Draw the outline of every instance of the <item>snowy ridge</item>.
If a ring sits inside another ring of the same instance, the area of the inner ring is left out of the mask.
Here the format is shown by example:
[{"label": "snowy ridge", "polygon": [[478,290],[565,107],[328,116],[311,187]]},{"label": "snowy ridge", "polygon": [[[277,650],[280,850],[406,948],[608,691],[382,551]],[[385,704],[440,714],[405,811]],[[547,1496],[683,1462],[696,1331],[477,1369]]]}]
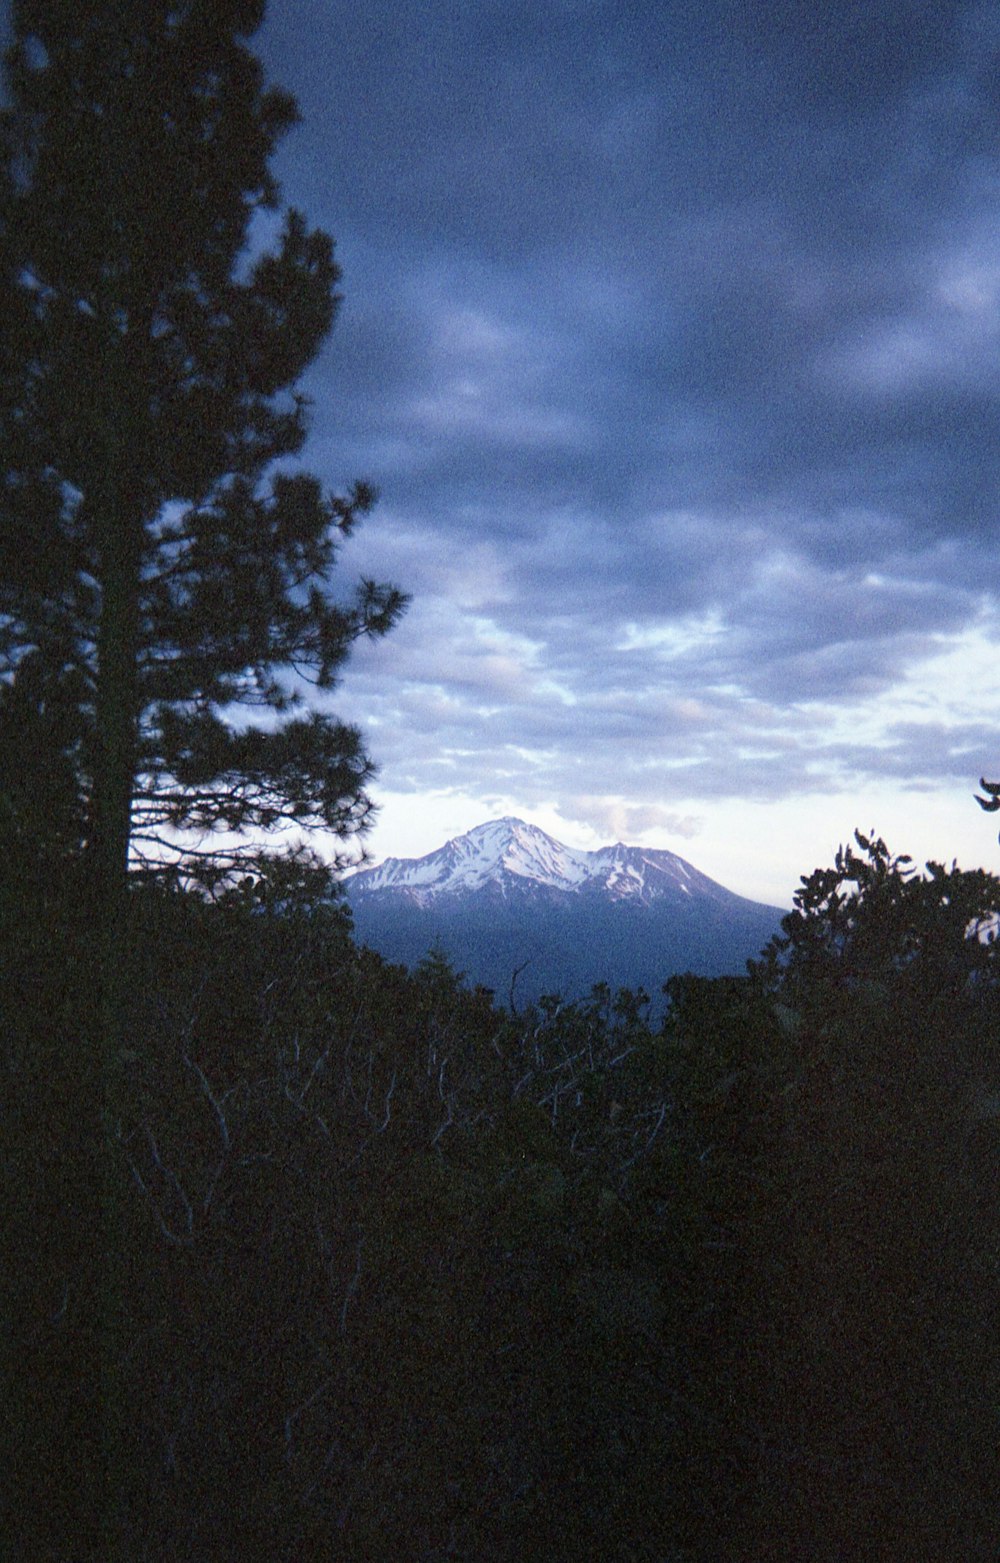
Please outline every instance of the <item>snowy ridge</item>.
[{"label": "snowy ridge", "polygon": [[589,852],[564,846],[539,828],[509,817],[482,824],[418,860],[389,858],[375,868],[359,870],[344,882],[349,898],[387,891],[399,892],[418,904],[428,905],[441,898],[466,895],[490,887],[502,894],[535,888],[571,893],[602,890],[609,899],[649,901],[665,895],[727,897],[731,894],[671,852],[616,844]]}]

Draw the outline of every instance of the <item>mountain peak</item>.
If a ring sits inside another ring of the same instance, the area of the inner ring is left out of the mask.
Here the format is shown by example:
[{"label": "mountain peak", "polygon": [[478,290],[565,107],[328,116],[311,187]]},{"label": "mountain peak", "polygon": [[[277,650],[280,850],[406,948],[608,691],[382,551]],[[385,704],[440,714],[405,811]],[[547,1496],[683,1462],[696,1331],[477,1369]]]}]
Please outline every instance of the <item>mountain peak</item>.
[{"label": "mountain peak", "polygon": [[422,902],[441,895],[470,893],[492,883],[502,889],[514,884],[534,883],[557,889],[574,889],[585,879],[587,854],[565,847],[536,826],[511,816],[485,822],[446,843],[443,847],[419,859],[387,859],[378,867],[357,872],[347,882],[350,894],[395,889],[409,891]]},{"label": "mountain peak", "polygon": [[602,892],[610,900],[650,901],[666,895],[683,900],[693,894],[714,899],[732,897],[730,893],[669,851],[628,846],[621,842],[592,851],[567,847],[540,828],[515,817],[509,816],[479,824],[436,851],[416,859],[389,858],[376,868],[359,870],[345,882],[350,898],[394,890],[425,906],[444,897],[463,896],[486,890],[506,895],[542,890],[576,895],[582,892]]}]

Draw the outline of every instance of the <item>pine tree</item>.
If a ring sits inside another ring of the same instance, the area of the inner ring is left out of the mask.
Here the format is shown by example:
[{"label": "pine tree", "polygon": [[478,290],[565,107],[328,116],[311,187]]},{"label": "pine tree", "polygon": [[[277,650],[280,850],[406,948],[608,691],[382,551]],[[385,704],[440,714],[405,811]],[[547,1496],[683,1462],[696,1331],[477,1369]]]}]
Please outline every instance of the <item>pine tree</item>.
[{"label": "pine tree", "polygon": [[[339,544],[374,501],[366,484],[332,497],[290,462],[303,448],[309,407],[296,387],[334,320],[338,274],[329,237],[289,210],[274,249],[262,249],[254,219],[279,207],[269,157],[297,116],[293,98],[267,86],[249,43],[263,20],[264,0],[14,0],[0,136],[0,686],[0,756],[13,756],[20,730],[54,747],[61,779],[50,836],[81,848],[97,958],[96,1007],[81,993],[78,1035],[60,1037],[68,1057],[81,1060],[79,1112],[97,1156],[76,1178],[99,1196],[100,1232],[81,1291],[95,1300],[85,1333],[95,1344],[96,1405],[101,1407],[99,1536],[78,1532],[79,1555],[125,1560],[136,1458],[125,1385],[133,1191],[126,1163],[130,1116],[124,1024],[128,977],[127,868],[135,854],[169,857],[177,841],[199,839],[220,865],[230,857],[211,838],[221,830],[248,842],[288,825],[323,828],[344,839],[366,824],[371,766],[357,730],[302,702],[303,680],[329,691],[355,640],[388,632],[405,605],[398,590],[370,581],[336,598],[328,587]],[[0,765],[0,830],[23,844],[39,822]]]},{"label": "pine tree", "polygon": [[297,115],[290,95],[268,87],[247,42],[262,22],[263,0],[15,0],[0,154],[0,455],[0,678],[12,682],[29,658],[59,684],[76,675],[80,782],[86,809],[85,843],[104,900],[115,900],[131,851],[161,856],[182,833],[264,833],[292,823],[348,836],[366,823],[371,767],[358,732],[325,712],[297,710],[304,678],[328,690],[356,638],[386,633],[404,606],[396,589],[364,580],[352,598],[333,599],[327,585],[338,545],[374,500],[366,484],[329,497],[315,478],[273,465],[301,451],[309,406],[295,387],[333,322],[338,274],[330,238],[289,210],[277,249],[252,255],[253,219],[279,205],[268,158]]}]

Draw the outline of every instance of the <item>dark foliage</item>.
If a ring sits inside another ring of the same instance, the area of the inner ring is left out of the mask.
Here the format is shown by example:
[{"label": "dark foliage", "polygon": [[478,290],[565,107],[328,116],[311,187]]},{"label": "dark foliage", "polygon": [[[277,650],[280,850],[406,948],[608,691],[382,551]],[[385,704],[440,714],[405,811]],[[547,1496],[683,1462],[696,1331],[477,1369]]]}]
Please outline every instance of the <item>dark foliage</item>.
[{"label": "dark foliage", "polygon": [[[262,0],[14,0],[0,140],[0,831],[8,876],[0,902],[0,932],[7,934],[4,998],[33,1017],[10,1033],[10,1079],[17,1085],[10,1186],[26,1197],[33,1178],[71,1266],[58,1331],[61,1388],[77,1368],[82,1380],[68,1413],[80,1457],[81,1531],[64,1530],[56,1551],[130,1563],[134,1512],[145,1478],[148,1430],[133,1369],[159,1326],[135,1315],[137,1267],[147,1257],[128,1168],[140,1189],[181,1187],[156,1148],[168,1130],[143,1104],[135,1083],[167,1065],[154,1022],[134,1009],[148,977],[133,925],[141,904],[127,890],[129,858],[155,862],[206,847],[209,876],[281,827],[321,827],[342,839],[365,826],[371,766],[358,733],[323,710],[296,714],[304,679],[327,691],[357,638],[385,634],[403,609],[400,593],[370,581],[337,599],[329,584],[339,544],[373,502],[368,485],[326,496],[315,479],[286,465],[304,443],[309,407],[295,388],[333,322],[338,274],[330,238],[287,211],[274,250],[261,247],[258,219],[279,205],[268,162],[297,113],[290,95],[267,87],[248,42],[263,20]],[[24,1255],[24,1281],[65,1262],[42,1244]],[[130,1146],[145,1135],[154,1166],[144,1182]],[[8,1228],[23,1253],[23,1213],[16,1204]],[[28,1485],[46,1466],[29,1439]],[[38,1342],[31,1334],[19,1343],[29,1365]],[[303,866],[293,858],[282,867],[293,882]],[[152,1305],[171,1314],[151,1278]],[[180,959],[165,922],[164,953]],[[29,1410],[13,1400],[10,1428]],[[165,966],[151,988],[170,987]],[[165,1216],[160,1236],[177,1238]]]},{"label": "dark foliage", "polygon": [[[994,945],[965,935],[996,903],[997,881],[933,868],[922,878],[870,839],[806,880],[782,940],[747,978],[673,978],[664,1026],[650,1025],[648,996],[596,987],[583,1002],[550,997],[516,1017],[462,984],[439,953],[412,974],[354,947],[345,911],[316,893],[309,862],[274,864],[215,897],[137,887],[129,900],[133,969],[125,1051],[126,1095],[113,1143],[127,1261],[121,1295],[129,1558],[148,1560],[443,1558],[824,1559],[910,1555],[993,1559],[998,1544],[996,1406],[998,1009]],[[9,1556],[102,1561],[102,1467],[92,1435],[107,1370],[99,1334],[106,1261],[94,1237],[104,1190],[92,1061],[82,1046],[95,937],[71,878],[34,903],[7,883],[0,904],[11,939],[0,998],[11,1017],[3,1052],[7,1342],[14,1389],[4,1404]]]},{"label": "dark foliage", "polygon": [[282,716],[295,706],[302,678],[328,690],[356,638],[385,633],[402,609],[400,593],[369,581],[337,600],[328,589],[338,545],[373,502],[363,483],[344,496],[325,496],[315,478],[273,468],[302,449],[308,403],[294,388],[334,320],[337,273],[331,240],[290,210],[275,251],[260,250],[252,220],[279,205],[268,159],[297,114],[290,95],[263,85],[260,65],[246,45],[264,11],[255,0],[216,5],[190,0],[18,0],[0,145],[0,457],[0,676],[17,679],[45,712],[55,691],[61,703],[59,753],[74,764],[87,842],[107,855],[107,872],[123,872],[129,836],[155,857],[180,830],[268,831],[288,823],[349,834],[365,821],[370,766],[358,733],[327,714],[255,724],[255,708]]},{"label": "dark foliage", "polygon": [[[353,947],[342,911],[249,879],[213,905],[191,895],[135,890],[130,908],[136,981],[128,1014],[128,1099],[116,1144],[128,1258],[122,1336],[129,1558],[164,1560],[615,1556],[658,1557],[690,1519],[689,1463],[675,1362],[688,1302],[671,1283],[697,1239],[697,1220],[665,1194],[672,1155],[669,1073],[643,1017],[646,1000],[599,991],[584,1005],[549,1004],[516,1024],[433,957],[413,976]],[[11,1557],[102,1558],[102,1474],[92,1434],[105,1366],[97,1334],[105,1261],[93,1238],[101,1192],[87,1056],[74,1043],[90,953],[87,930],[68,904],[49,912],[68,962],[43,973],[3,1056],[7,1097],[15,1105],[6,1146],[4,1224],[13,1261],[5,1286],[19,1388],[6,1406]]]},{"label": "dark foliage", "polygon": [[999,1471],[994,1409],[1000,1392],[995,1333],[1000,1293],[995,1259],[1000,1232],[998,1119],[1000,991],[994,935],[1000,903],[1000,880],[931,863],[922,876],[875,837],[858,835],[833,866],[805,879],[784,930],[756,971],[755,982],[770,998],[774,1020],[767,1052],[757,1050],[745,1081],[752,1109],[739,1112],[755,1141],[750,1158],[756,1193],[746,1243],[754,1280],[746,1306],[745,1400],[759,1432],[753,1521],[759,1557],[832,1559],[855,1555],[888,1560],[907,1555],[991,1559],[1000,1544]]},{"label": "dark foliage", "polygon": [[976,801],[983,810],[989,812],[996,812],[1000,807],[1000,784],[989,782],[984,778],[980,778],[980,785],[987,796],[983,797],[976,795]]}]

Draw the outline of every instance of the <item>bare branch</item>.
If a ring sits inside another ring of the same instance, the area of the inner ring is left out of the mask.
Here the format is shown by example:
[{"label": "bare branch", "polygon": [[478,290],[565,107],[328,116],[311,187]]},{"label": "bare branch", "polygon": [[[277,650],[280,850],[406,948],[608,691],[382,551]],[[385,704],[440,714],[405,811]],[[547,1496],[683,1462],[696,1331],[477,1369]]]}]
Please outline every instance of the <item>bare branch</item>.
[{"label": "bare branch", "polygon": [[395,1090],[397,1079],[397,1073],[394,1069],[386,1096],[384,1106],[384,1119],[377,1132],[384,1132],[388,1126],[390,1119],[390,1105],[392,1096]]},{"label": "bare branch", "polygon": [[146,1125],[146,1134],[154,1161],[165,1178],[172,1184],[185,1208],[187,1234],[179,1234],[168,1226],[156,1200],[134,1162],[129,1157],[129,1166],[137,1186],[150,1205],[164,1236],[169,1242],[181,1246],[190,1246],[193,1242],[193,1212],[189,1201],[177,1178],[162,1162],[152,1131]]},{"label": "bare branch", "polygon": [[230,1135],[227,1121],[221,1105],[213,1092],[201,1067],[185,1052],[184,1061],[197,1076],[204,1092],[214,1112],[224,1147],[228,1151],[230,1144]]},{"label": "bare branch", "polygon": [[362,1269],[362,1253],[364,1242],[364,1232],[359,1235],[356,1251],[356,1263],[354,1273],[346,1289],[341,1311],[340,1324],[341,1334],[346,1334],[346,1327],[348,1310],[359,1285]]},{"label": "bare branch", "polygon": [[318,1385],[312,1393],[286,1416],[284,1425],[285,1459],[287,1465],[291,1465],[293,1455],[292,1446],[293,1426],[296,1421],[321,1398],[335,1381],[335,1375],[330,1375]]},{"label": "bare branch", "polygon": [[620,1165],[619,1171],[624,1171],[649,1152],[662,1127],[669,1105],[664,1101],[661,1105],[658,1117],[655,1125],[645,1144],[630,1158]]}]

